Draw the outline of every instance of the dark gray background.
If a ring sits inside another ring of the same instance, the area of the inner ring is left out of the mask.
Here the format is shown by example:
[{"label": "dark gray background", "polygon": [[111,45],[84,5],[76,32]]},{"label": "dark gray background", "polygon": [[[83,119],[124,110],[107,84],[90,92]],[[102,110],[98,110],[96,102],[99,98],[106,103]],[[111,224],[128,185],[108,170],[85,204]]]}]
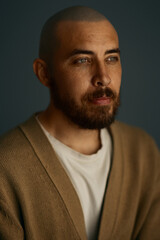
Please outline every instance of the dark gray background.
[{"label": "dark gray background", "polygon": [[122,103],[117,118],[125,122],[142,128],[152,135],[160,148],[160,102],[159,98],[160,86],[160,0],[146,1],[124,1],[116,0],[112,1],[102,0],[95,1],[73,0],[68,1],[64,0],[55,1],[51,0],[35,0],[30,1],[16,0],[1,1],[0,12],[1,20],[0,33],[0,103],[0,134],[2,134],[26,119],[36,111],[42,110],[47,106],[49,99],[48,90],[39,83],[32,70],[32,62],[37,56],[40,31],[47,18],[56,12],[66,7],[77,5],[83,5],[95,8],[109,18],[119,33],[122,65],[123,66],[122,89]]}]

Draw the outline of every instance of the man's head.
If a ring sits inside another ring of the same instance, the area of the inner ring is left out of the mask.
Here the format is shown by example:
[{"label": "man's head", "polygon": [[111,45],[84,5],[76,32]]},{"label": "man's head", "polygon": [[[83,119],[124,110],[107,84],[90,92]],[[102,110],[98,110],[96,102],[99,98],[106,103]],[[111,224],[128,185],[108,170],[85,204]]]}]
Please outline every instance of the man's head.
[{"label": "man's head", "polygon": [[47,21],[42,31],[39,52],[39,59],[36,59],[34,63],[34,71],[42,83],[50,88],[51,98],[54,107],[62,112],[72,122],[82,128],[97,129],[107,126],[112,122],[117,109],[119,105],[119,94],[121,79],[121,66],[119,52],[119,46],[117,33],[112,25],[104,16],[92,9],[85,7],[71,7],[73,8],[66,9],[56,14]]}]

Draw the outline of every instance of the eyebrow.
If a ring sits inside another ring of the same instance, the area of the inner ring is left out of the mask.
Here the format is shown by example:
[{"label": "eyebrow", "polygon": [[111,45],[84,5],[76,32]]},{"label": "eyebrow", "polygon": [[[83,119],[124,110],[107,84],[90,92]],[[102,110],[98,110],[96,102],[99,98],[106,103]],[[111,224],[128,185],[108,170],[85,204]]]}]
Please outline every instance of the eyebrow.
[{"label": "eyebrow", "polygon": [[[74,49],[69,55],[69,57],[71,57],[75,55],[83,54],[94,55],[95,53],[93,51],[81,49]],[[103,55],[111,54],[112,53],[116,53],[120,54],[120,49],[118,48],[113,48],[115,49],[106,50],[105,54]]]},{"label": "eyebrow", "polygon": [[106,51],[105,54],[106,56],[106,54],[115,53],[119,53],[120,55],[120,49],[118,48],[114,49],[111,49]]}]

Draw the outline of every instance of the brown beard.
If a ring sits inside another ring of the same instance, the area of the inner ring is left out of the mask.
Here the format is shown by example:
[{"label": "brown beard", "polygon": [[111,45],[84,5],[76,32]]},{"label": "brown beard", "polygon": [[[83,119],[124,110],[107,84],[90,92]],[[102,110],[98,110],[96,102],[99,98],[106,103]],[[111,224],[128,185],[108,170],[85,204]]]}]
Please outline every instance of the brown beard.
[{"label": "brown beard", "polygon": [[[107,86],[104,90],[103,88],[97,90],[92,93],[86,93],[81,99],[81,106],[78,105],[73,98],[66,94],[64,98],[60,97],[59,90],[55,84],[55,81],[52,81],[51,92],[51,94],[53,101],[55,107],[63,112],[72,122],[80,127],[80,128],[85,129],[101,129],[105,127],[107,127],[114,121],[118,108],[120,104],[120,95],[119,95]],[[111,104],[107,105],[96,105],[92,104],[92,100],[95,98],[99,98],[105,96],[111,98]]]}]

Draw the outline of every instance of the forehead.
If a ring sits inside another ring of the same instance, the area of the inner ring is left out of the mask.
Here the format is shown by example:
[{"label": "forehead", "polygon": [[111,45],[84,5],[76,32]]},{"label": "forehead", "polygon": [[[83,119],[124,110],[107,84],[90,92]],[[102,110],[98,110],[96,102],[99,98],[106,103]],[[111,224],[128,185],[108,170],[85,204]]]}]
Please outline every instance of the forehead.
[{"label": "forehead", "polygon": [[75,48],[97,48],[101,47],[109,49],[118,47],[118,36],[114,28],[111,24],[111,23],[106,20],[107,21],[102,20],[104,21],[93,22],[81,21],[80,22],[74,21],[76,22],[70,21],[60,22],[57,27],[56,32],[56,34],[60,49],[65,47],[66,51],[67,50]]}]

